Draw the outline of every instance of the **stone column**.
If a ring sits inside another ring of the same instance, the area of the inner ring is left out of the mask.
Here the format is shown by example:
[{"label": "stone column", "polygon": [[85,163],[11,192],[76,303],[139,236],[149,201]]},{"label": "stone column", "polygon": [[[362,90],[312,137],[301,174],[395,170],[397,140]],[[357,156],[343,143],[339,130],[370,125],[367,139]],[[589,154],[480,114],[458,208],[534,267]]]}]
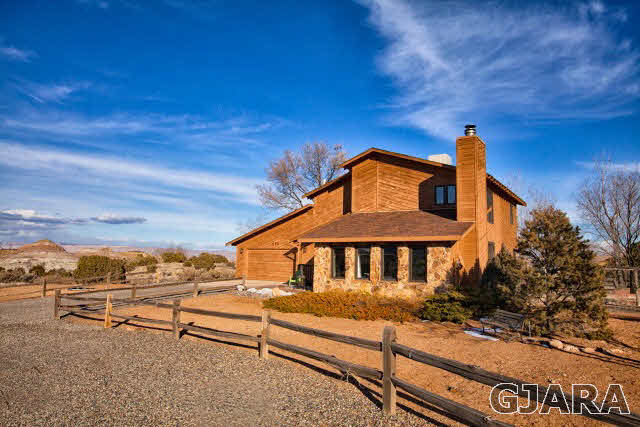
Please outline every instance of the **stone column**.
[{"label": "stone column", "polygon": [[370,280],[374,286],[381,280],[381,246],[371,246],[370,259]]},{"label": "stone column", "polygon": [[427,282],[428,288],[433,290],[441,286],[448,284],[447,280],[449,276],[449,269],[452,268],[451,261],[451,253],[450,248],[441,246],[435,246],[433,247],[427,247]]},{"label": "stone column", "polygon": [[345,249],[345,284],[346,288],[349,288],[355,278],[355,263],[356,251],[355,247],[351,246],[347,246]]},{"label": "stone column", "polygon": [[398,246],[398,282],[401,284],[407,284],[410,280],[409,249],[407,245]]},{"label": "stone column", "polygon": [[317,244],[319,245],[315,245],[314,264],[314,271],[313,292],[322,292],[326,291],[328,280],[330,276],[331,262],[331,251],[329,246]]}]

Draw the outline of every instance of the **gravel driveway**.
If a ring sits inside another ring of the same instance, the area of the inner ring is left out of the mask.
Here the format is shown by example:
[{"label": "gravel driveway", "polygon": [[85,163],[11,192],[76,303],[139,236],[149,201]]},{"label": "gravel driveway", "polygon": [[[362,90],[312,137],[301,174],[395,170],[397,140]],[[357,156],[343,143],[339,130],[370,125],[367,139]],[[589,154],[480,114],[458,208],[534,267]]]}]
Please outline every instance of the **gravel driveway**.
[{"label": "gravel driveway", "polygon": [[168,334],[156,334],[143,331],[107,330],[94,326],[68,323],[63,320],[34,323],[25,323],[0,326],[0,419],[3,425],[212,425],[220,426],[257,425],[425,425],[425,420],[402,410],[394,417],[383,417],[380,410],[353,385],[327,376],[274,356],[266,361],[258,359],[257,355],[228,345],[198,340],[175,340]]}]

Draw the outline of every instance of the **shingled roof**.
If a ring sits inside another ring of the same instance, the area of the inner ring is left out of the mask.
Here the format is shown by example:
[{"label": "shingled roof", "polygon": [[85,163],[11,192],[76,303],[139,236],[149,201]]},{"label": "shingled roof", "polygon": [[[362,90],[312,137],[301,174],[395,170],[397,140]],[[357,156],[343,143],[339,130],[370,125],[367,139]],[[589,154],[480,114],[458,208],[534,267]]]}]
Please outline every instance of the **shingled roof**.
[{"label": "shingled roof", "polygon": [[383,241],[457,241],[471,229],[474,223],[453,221],[425,211],[416,210],[411,211],[374,212],[370,213],[353,213],[345,215],[329,223],[314,229],[299,236],[297,240],[301,242],[360,242]]}]

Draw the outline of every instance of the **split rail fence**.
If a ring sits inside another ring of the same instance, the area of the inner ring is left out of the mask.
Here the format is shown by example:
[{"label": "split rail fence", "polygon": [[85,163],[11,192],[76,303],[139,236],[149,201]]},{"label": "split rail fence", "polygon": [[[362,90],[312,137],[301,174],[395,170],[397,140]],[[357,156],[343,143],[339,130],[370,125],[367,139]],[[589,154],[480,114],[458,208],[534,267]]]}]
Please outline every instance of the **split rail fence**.
[{"label": "split rail fence", "polygon": [[[136,298],[137,291],[145,289],[168,287],[187,284],[194,284],[194,297],[199,293],[199,284],[204,283],[211,283],[231,280],[229,279],[209,279],[181,281],[164,282],[149,284],[138,283],[129,279],[122,279],[112,280],[112,275],[108,275],[85,278],[73,284],[64,286],[58,286],[54,289],[48,288],[49,283],[47,283],[46,278],[42,278],[40,282],[41,289],[38,291],[34,291],[23,293],[11,294],[10,297],[20,297],[40,295],[42,297],[46,297],[48,292],[58,289],[62,291],[73,291],[75,295],[113,291],[131,290],[131,298]],[[73,290],[81,286],[86,286],[90,283],[98,283],[106,284],[106,289],[77,290]],[[37,285],[37,283],[27,283],[23,284],[10,286],[1,286],[2,288],[9,287],[30,286]],[[140,273],[127,273],[127,276],[142,274],[146,274],[144,271]],[[125,285],[129,283],[129,286],[124,286],[112,287],[112,285]]]},{"label": "split rail fence", "polygon": [[[547,393],[547,387],[539,385],[537,394],[529,395],[529,391],[521,386],[527,382],[488,371],[476,366],[438,356],[397,343],[395,326],[384,326],[381,341],[377,341],[321,330],[274,318],[269,310],[264,310],[261,316],[245,314],[222,312],[181,306],[181,299],[177,298],[170,303],[156,302],[140,299],[113,299],[111,293],[104,298],[69,295],[62,295],[56,289],[54,301],[54,318],[59,319],[61,310],[81,314],[88,313],[76,305],[61,305],[61,299],[68,299],[82,302],[86,305],[104,304],[104,328],[111,328],[114,320],[170,325],[174,338],[180,340],[181,330],[223,338],[257,343],[260,358],[267,360],[270,346],[326,363],[337,368],[344,374],[353,374],[366,379],[382,381],[383,395],[383,413],[393,415],[396,411],[397,388],[441,409],[452,418],[474,426],[506,426],[510,425],[480,411],[438,395],[398,377],[396,373],[397,355],[453,373],[470,380],[490,386],[512,391],[510,385],[518,384],[518,396],[535,400],[542,405]],[[382,370],[347,361],[310,349],[282,342],[271,338],[272,325],[293,331],[382,353]],[[260,333],[256,336],[198,326],[181,322],[182,312],[192,314],[261,323]],[[172,313],[172,321],[114,314],[113,302],[131,305],[144,305],[170,309]],[[615,412],[607,414],[593,414],[586,412],[583,416],[619,426],[640,426],[640,414],[620,414]],[[565,393],[565,400],[589,406],[592,401]],[[603,412],[609,408],[605,405]]]}]

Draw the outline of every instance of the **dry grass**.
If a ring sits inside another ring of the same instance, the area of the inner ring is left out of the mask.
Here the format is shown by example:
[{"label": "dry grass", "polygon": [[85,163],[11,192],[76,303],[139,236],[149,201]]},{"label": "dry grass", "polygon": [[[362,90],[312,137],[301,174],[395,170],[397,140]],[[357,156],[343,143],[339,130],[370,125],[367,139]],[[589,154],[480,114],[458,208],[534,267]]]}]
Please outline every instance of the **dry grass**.
[{"label": "dry grass", "polygon": [[306,313],[321,317],[335,317],[359,320],[386,320],[402,322],[414,320],[417,305],[404,299],[380,297],[368,294],[335,290],[322,293],[304,292],[289,296],[275,297],[264,302],[264,307],[282,312],[293,313]]}]

